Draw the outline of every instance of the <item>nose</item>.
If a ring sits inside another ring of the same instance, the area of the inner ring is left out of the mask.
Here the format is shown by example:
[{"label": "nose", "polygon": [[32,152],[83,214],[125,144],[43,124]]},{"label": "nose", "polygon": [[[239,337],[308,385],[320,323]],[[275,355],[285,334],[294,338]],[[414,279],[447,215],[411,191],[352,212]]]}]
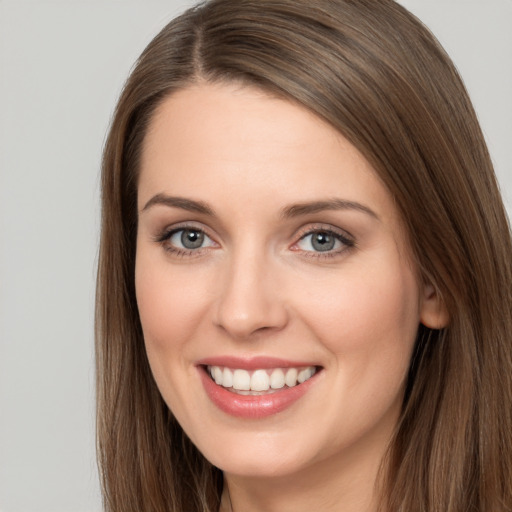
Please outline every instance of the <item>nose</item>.
[{"label": "nose", "polygon": [[258,333],[279,331],[285,327],[288,322],[288,314],[280,285],[280,279],[276,279],[276,271],[266,258],[251,251],[245,251],[232,257],[226,264],[226,268],[221,277],[221,284],[217,301],[214,321],[217,326],[236,339],[249,339]]}]

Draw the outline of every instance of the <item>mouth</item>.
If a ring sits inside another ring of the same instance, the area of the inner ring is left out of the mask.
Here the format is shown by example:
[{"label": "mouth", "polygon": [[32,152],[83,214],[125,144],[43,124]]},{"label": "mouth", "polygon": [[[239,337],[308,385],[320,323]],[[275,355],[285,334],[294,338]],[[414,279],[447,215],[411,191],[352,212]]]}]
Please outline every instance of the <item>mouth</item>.
[{"label": "mouth", "polygon": [[249,363],[236,361],[219,361],[204,362],[197,366],[204,389],[211,402],[221,410],[231,416],[248,419],[261,419],[281,412],[288,408],[305,396],[308,392],[322,376],[323,370],[322,366],[286,363],[276,360],[261,362],[255,360]]},{"label": "mouth", "polygon": [[301,367],[273,368],[250,370],[208,365],[205,369],[215,383],[233,393],[244,395],[257,396],[263,394],[274,393],[280,390],[292,388],[307,381],[317,373],[319,367],[313,366]]}]

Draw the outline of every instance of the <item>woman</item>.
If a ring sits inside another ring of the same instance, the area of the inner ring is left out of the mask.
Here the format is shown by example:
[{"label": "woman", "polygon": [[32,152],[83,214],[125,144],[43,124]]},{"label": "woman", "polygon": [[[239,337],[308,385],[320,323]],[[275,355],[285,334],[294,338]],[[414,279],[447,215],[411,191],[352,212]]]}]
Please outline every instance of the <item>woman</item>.
[{"label": "woman", "polygon": [[451,62],[426,28],[393,1],[213,0],[186,12],[163,29],[142,54],[120,97],[104,153],[102,230],[97,303],[98,442],[106,510],[175,511],[337,510],[352,511],[506,511],[512,509],[512,396],[511,237],[486,146],[464,87]]}]

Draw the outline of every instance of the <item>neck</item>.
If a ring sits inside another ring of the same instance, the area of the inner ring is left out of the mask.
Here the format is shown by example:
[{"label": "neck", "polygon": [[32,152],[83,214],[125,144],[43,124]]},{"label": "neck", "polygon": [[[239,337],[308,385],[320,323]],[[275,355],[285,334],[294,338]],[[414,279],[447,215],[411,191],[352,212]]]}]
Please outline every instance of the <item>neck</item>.
[{"label": "neck", "polygon": [[320,461],[291,475],[258,477],[225,474],[225,484],[220,512],[309,512],[313,510],[321,510],[325,512],[377,512],[379,500],[378,483],[380,463],[383,453],[376,459],[375,452],[364,458],[360,452],[352,459],[346,453],[343,461],[338,457]]}]

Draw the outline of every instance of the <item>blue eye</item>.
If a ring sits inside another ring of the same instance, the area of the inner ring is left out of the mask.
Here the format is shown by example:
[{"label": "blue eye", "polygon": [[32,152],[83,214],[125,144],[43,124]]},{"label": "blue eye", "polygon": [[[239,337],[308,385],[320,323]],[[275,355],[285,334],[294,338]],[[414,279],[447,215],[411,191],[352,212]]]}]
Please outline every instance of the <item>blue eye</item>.
[{"label": "blue eye", "polygon": [[325,230],[319,230],[308,233],[302,237],[297,244],[298,248],[304,251],[311,252],[336,252],[341,250],[345,247],[351,247],[355,244],[350,240],[340,234]]},{"label": "blue eye", "polygon": [[215,245],[213,241],[201,230],[192,228],[185,228],[173,231],[167,239],[168,243],[175,249],[194,250],[206,247],[210,247]]}]

